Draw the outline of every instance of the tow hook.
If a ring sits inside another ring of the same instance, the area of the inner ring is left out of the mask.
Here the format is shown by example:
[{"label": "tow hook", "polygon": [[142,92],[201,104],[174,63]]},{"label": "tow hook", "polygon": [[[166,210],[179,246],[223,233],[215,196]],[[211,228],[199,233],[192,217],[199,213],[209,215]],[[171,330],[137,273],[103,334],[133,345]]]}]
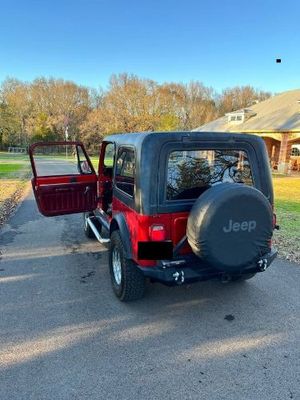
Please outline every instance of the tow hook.
[{"label": "tow hook", "polygon": [[185,280],[184,273],[185,272],[181,270],[180,272],[177,271],[174,273],[173,274],[174,281],[179,285],[183,284]]},{"label": "tow hook", "polygon": [[261,272],[262,270],[262,272],[266,270],[268,265],[267,264],[267,259],[262,259],[257,262],[257,263],[260,270]]}]

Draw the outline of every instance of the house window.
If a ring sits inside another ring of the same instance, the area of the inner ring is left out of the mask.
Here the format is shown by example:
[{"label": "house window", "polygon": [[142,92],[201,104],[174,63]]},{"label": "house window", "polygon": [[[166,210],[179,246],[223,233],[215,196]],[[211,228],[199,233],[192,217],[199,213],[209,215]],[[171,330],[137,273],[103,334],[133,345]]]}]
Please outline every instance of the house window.
[{"label": "house window", "polygon": [[300,156],[300,149],[299,149],[295,147],[293,148],[292,148],[291,152],[291,156]]},{"label": "house window", "polygon": [[232,115],[228,115],[228,122],[238,123],[242,123],[244,120],[244,115],[240,114],[236,114]]}]

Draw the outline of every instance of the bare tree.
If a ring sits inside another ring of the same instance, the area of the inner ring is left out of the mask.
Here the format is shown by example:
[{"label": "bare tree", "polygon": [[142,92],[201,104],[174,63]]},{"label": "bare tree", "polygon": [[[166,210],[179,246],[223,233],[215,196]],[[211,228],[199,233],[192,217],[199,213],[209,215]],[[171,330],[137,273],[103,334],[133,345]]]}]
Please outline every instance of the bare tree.
[{"label": "bare tree", "polygon": [[265,100],[271,96],[271,93],[255,89],[251,86],[236,86],[236,87],[225,89],[219,97],[218,102],[218,107],[219,115],[224,115],[225,113],[235,111],[243,108],[250,107],[257,102]]}]

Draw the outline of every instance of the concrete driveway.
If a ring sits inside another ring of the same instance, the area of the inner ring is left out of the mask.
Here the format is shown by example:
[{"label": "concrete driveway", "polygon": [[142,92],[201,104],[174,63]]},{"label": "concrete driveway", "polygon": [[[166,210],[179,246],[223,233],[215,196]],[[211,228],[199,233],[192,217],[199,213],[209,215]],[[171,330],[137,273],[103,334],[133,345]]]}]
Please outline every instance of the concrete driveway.
[{"label": "concrete driveway", "polygon": [[83,233],[81,215],[46,218],[39,214],[31,193],[1,232],[0,247],[2,253],[0,265],[0,400],[39,399],[183,399],[300,399],[300,393],[300,282],[300,266],[278,260],[269,270],[244,284],[225,284],[209,282],[174,288],[168,288],[158,284],[150,284],[145,299],[134,303],[122,304],[113,296],[108,271],[106,249],[96,242],[87,240]]}]

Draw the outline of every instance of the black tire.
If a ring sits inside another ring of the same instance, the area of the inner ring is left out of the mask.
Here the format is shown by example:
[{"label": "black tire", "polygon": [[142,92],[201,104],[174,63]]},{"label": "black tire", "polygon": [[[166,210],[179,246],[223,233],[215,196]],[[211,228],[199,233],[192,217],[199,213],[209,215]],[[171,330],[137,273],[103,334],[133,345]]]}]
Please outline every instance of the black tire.
[{"label": "black tire", "polygon": [[[132,260],[126,258],[124,248],[119,231],[117,230],[112,232],[109,253],[109,266],[112,285],[115,295],[123,302],[127,302],[139,299],[143,297],[145,290],[145,277]],[[120,267],[120,276],[114,269],[113,265],[117,261],[112,259],[118,256],[119,253]]]},{"label": "black tire", "polygon": [[96,239],[96,238],[92,230],[86,221],[86,218],[90,216],[92,214],[88,213],[84,213],[83,215],[84,223],[84,232],[86,236],[90,239]]}]

